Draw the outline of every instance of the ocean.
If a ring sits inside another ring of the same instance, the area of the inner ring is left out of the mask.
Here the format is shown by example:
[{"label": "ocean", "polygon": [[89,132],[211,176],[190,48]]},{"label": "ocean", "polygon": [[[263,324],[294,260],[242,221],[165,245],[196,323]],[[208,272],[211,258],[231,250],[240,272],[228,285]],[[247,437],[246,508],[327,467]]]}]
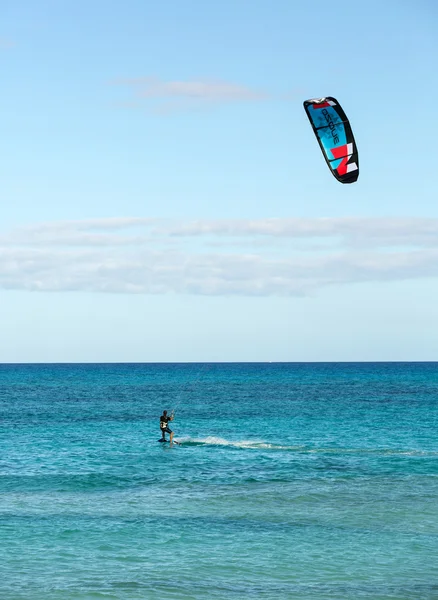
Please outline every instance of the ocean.
[{"label": "ocean", "polygon": [[[176,600],[226,599],[375,600],[438,599],[438,363],[224,363],[211,364],[0,364],[0,600],[154,600],[165,597]],[[176,416],[171,426],[180,445],[159,444],[159,414],[174,407]]]}]

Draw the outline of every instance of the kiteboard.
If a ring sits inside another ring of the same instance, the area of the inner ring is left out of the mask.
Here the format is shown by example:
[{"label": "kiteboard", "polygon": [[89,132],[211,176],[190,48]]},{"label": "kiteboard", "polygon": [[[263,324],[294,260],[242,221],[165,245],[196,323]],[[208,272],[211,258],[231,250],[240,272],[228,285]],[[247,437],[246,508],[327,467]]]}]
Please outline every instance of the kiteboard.
[{"label": "kiteboard", "polygon": [[[156,441],[163,443],[170,443],[170,440],[166,439],[165,440],[161,439],[159,439]],[[177,445],[181,445],[180,442],[178,442],[174,440],[173,441],[172,443]]]}]

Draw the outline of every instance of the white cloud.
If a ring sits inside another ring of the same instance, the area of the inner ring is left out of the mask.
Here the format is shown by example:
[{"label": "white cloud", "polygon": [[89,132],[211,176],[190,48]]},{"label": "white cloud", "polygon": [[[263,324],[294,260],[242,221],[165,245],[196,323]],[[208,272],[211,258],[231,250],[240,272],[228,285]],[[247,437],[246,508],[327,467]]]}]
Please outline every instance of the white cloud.
[{"label": "white cloud", "polygon": [[53,291],[79,291],[162,294],[166,293],[262,295],[306,295],[326,286],[432,277],[438,277],[438,219],[403,218],[344,218],[174,221],[142,218],[116,218],[36,224],[0,234],[0,288]]},{"label": "white cloud", "polygon": [[266,92],[235,83],[217,80],[171,81],[164,81],[157,78],[145,77],[144,78],[122,79],[115,83],[128,86],[134,91],[134,100],[128,104],[132,106],[147,104],[152,104],[159,112],[166,112],[178,109],[209,105],[216,103],[224,103],[248,101],[259,101],[265,99],[269,96]]},{"label": "white cloud", "polygon": [[2,37],[0,37],[0,49],[9,49],[15,46],[15,43],[9,39]]}]

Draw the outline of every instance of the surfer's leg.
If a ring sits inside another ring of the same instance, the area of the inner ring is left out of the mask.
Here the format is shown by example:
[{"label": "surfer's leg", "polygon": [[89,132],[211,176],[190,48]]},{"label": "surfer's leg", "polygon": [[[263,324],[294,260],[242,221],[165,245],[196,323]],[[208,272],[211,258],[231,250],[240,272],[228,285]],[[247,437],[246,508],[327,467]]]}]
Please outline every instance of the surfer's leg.
[{"label": "surfer's leg", "polygon": [[172,443],[174,434],[172,431],[170,434],[170,443]]}]

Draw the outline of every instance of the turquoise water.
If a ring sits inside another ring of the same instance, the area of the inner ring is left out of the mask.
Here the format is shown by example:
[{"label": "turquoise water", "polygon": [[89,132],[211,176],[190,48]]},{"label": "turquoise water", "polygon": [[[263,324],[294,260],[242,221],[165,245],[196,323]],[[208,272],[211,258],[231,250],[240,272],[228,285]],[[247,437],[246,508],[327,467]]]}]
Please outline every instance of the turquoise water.
[{"label": "turquoise water", "polygon": [[[438,363],[320,364],[240,364],[0,365],[0,596],[1,600],[114,599],[292,599],[438,599]],[[176,406],[176,417],[171,426],[182,446],[159,444],[159,414]]]}]

